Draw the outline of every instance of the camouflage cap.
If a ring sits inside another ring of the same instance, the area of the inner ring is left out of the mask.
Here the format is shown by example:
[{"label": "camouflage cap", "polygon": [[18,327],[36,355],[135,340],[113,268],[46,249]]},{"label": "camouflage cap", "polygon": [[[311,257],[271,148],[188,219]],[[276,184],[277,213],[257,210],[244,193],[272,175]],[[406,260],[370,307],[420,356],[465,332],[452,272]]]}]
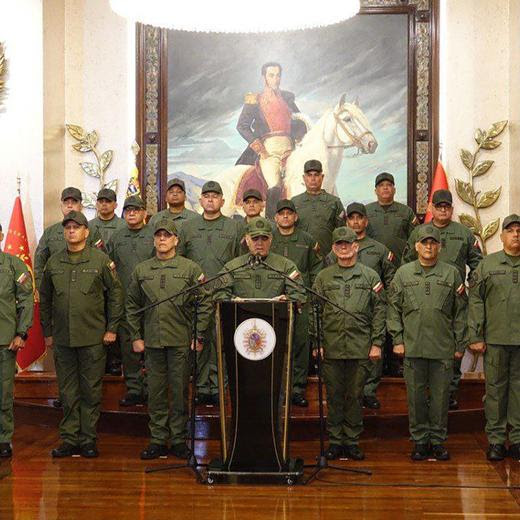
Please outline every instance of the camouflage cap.
[{"label": "camouflage cap", "polygon": [[294,204],[292,200],[286,199],[282,199],[277,202],[276,208],[276,212],[278,212],[282,210],[283,209],[289,209],[293,211],[293,212],[297,212]]},{"label": "camouflage cap", "polygon": [[201,193],[203,194],[208,192],[212,192],[217,193],[222,195],[223,193],[222,189],[219,183],[215,181],[207,181],[202,187]]},{"label": "camouflage cap", "polygon": [[321,173],[323,170],[322,164],[319,160],[313,159],[306,161],[304,165],[304,172],[306,173],[310,171],[316,171]]},{"label": "camouflage cap", "polygon": [[446,203],[450,205],[452,205],[453,201],[451,192],[449,190],[441,189],[440,190],[436,190],[433,194],[432,199],[432,203],[434,206],[442,203]]},{"label": "camouflage cap", "polygon": [[507,228],[510,224],[516,223],[520,224],[520,216],[517,214],[511,214],[505,218],[504,219],[502,224],[502,228],[503,230]]},{"label": "camouflage cap", "polygon": [[88,223],[87,219],[83,213],[79,212],[72,210],[74,211],[70,211],[66,216],[65,215],[62,222],[62,226],[65,226],[67,222],[72,221],[78,224],[83,226],[88,227]]},{"label": "camouflage cap", "polygon": [[392,183],[393,184],[395,184],[395,181],[393,175],[387,172],[382,172],[376,176],[375,182],[375,186],[384,181],[388,181]]},{"label": "camouflage cap", "polygon": [[174,178],[170,180],[169,180],[167,184],[167,189],[168,191],[171,187],[176,186],[180,187],[184,192],[186,192],[185,185],[184,181],[178,178]]},{"label": "camouflage cap", "polygon": [[156,222],[154,226],[154,233],[155,235],[158,231],[163,230],[167,231],[170,235],[174,235],[178,236],[178,232],[176,227],[174,223],[171,219],[163,218]]},{"label": "camouflage cap", "polygon": [[113,202],[116,202],[117,198],[117,196],[114,190],[107,188],[103,188],[98,192],[97,196],[97,200],[104,199],[106,199]]},{"label": "camouflage cap", "polygon": [[255,198],[260,201],[264,200],[261,194],[258,190],[254,189],[249,189],[244,192],[242,199],[244,201],[250,197]]},{"label": "camouflage cap", "polygon": [[351,229],[347,227],[344,226],[337,228],[333,231],[332,238],[332,242],[334,243],[338,242],[343,241],[351,243],[357,241],[357,236],[355,232]]},{"label": "camouflage cap", "polygon": [[66,187],[62,192],[61,196],[61,200],[63,201],[68,198],[71,198],[75,200],[80,202],[84,199],[82,199],[82,194],[80,190],[74,187]]},{"label": "camouflage cap", "polygon": [[435,226],[431,225],[424,225],[417,228],[416,243],[421,242],[429,238],[433,239],[440,244],[441,241],[440,232]]},{"label": "camouflage cap", "polygon": [[124,202],[123,209],[124,210],[128,207],[134,207],[142,209],[145,209],[145,204],[141,197],[137,195],[134,195],[127,197]]},{"label": "camouflage cap", "polygon": [[366,208],[364,204],[356,202],[352,202],[354,203],[349,204],[346,209],[346,215],[348,216],[352,214],[353,213],[358,213],[363,216],[367,216]]},{"label": "camouflage cap", "polygon": [[246,233],[252,237],[261,236],[272,236],[272,228],[270,222],[266,219],[262,217],[255,217],[249,221],[246,227]]}]

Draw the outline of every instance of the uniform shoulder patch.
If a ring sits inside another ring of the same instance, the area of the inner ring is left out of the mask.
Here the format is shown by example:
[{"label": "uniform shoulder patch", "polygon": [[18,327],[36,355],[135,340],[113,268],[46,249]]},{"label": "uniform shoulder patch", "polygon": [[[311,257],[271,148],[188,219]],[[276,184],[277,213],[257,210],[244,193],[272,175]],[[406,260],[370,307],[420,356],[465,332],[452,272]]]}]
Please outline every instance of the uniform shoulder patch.
[{"label": "uniform shoulder patch", "polygon": [[380,292],[383,288],[383,284],[380,280],[377,284],[372,287],[372,289],[376,294]]},{"label": "uniform shoulder patch", "polygon": [[478,239],[476,237],[473,244],[473,248],[474,247],[480,250],[480,243]]},{"label": "uniform shoulder patch", "polygon": [[257,104],[258,102],[257,94],[251,93],[253,92],[249,92],[245,94],[244,101],[245,104]]},{"label": "uniform shoulder patch", "polygon": [[29,272],[25,271],[26,272],[21,273],[19,277],[16,279],[17,283],[21,285],[25,284],[28,279],[30,279],[31,276]]},{"label": "uniform shoulder patch", "polygon": [[113,272],[117,271],[116,270],[116,263],[115,265],[114,261],[110,261],[110,263],[108,265],[109,269]]},{"label": "uniform shoulder patch", "polygon": [[414,217],[412,221],[412,225],[416,226],[417,225],[420,223],[418,218],[414,214]]},{"label": "uniform shoulder patch", "polygon": [[465,294],[466,290],[465,286],[462,282],[457,289],[456,290],[456,291],[459,296],[463,296]]},{"label": "uniform shoulder patch", "polygon": [[288,275],[291,280],[295,280],[299,278],[300,277],[300,273],[295,269]]},{"label": "uniform shoulder patch", "polygon": [[205,273],[201,273],[197,279],[197,282],[200,283],[204,283],[206,280],[206,278],[204,274]]},{"label": "uniform shoulder patch", "polygon": [[104,248],[104,243],[102,239],[98,239],[94,244],[94,247],[98,249],[100,249]]},{"label": "uniform shoulder patch", "polygon": [[392,251],[389,251],[387,256],[387,260],[390,262],[394,262],[395,258],[395,256]]}]

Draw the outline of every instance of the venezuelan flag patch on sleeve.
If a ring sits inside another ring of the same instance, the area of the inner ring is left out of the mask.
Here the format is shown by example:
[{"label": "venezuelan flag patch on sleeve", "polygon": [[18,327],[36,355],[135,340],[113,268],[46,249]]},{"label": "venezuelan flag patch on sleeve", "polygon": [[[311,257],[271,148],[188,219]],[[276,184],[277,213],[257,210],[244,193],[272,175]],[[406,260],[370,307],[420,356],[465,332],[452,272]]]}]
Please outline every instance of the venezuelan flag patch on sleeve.
[{"label": "venezuelan flag patch on sleeve", "polygon": [[387,254],[387,259],[389,262],[393,262],[395,259],[395,254],[394,256],[393,252],[389,251],[388,256]]},{"label": "venezuelan flag patch on sleeve", "polygon": [[292,280],[295,280],[299,278],[300,277],[300,273],[296,270],[294,270],[289,274],[289,278]]},{"label": "venezuelan flag patch on sleeve", "polygon": [[383,288],[383,284],[380,280],[372,289],[376,294],[380,292]]},{"label": "venezuelan flag patch on sleeve", "polygon": [[28,279],[30,279],[30,275],[29,272],[23,272],[17,279],[17,283],[21,285],[25,284]]},{"label": "venezuelan flag patch on sleeve", "polygon": [[466,291],[465,286],[464,284],[460,284],[458,288],[456,290],[457,294],[460,296],[464,295]]}]

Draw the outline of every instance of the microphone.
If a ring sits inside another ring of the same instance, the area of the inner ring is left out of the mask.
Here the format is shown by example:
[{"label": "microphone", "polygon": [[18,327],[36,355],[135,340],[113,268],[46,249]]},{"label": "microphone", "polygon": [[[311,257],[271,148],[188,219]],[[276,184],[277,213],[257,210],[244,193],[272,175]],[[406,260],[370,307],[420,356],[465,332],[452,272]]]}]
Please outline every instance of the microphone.
[{"label": "microphone", "polygon": [[253,268],[258,266],[261,265],[261,257],[258,255],[250,255],[249,262],[248,260],[248,265]]}]

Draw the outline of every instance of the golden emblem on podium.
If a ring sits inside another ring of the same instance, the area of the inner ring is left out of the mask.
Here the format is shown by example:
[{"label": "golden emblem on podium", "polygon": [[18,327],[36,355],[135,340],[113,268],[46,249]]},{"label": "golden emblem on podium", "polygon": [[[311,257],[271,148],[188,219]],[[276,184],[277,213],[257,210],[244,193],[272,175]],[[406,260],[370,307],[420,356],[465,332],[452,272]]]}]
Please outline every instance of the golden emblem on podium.
[{"label": "golden emblem on podium", "polygon": [[238,326],[235,332],[234,339],[235,346],[238,352],[245,358],[249,360],[256,361],[262,360],[268,357],[274,349],[276,342],[276,337],[275,332],[271,325],[266,321],[262,319],[252,318],[244,321]]}]

